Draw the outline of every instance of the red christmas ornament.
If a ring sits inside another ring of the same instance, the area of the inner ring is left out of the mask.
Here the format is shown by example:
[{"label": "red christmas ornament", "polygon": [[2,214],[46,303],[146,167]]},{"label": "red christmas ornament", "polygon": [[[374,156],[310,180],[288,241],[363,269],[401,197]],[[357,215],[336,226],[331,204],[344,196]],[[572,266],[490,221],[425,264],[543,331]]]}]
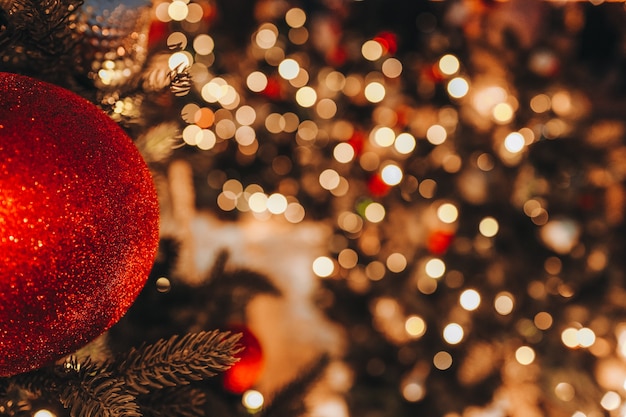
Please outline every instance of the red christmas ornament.
[{"label": "red christmas ornament", "polygon": [[222,382],[224,389],[232,393],[240,394],[249,389],[257,382],[262,371],[264,363],[262,349],[260,343],[254,334],[247,327],[238,325],[239,326],[232,326],[229,330],[234,333],[242,333],[240,344],[245,348],[242,352],[238,354],[239,361],[225,371],[222,375]]},{"label": "red christmas ornament", "polygon": [[280,83],[276,78],[270,77],[268,80],[267,86],[265,88],[262,92],[267,98],[275,100],[279,100],[282,96],[282,89]]},{"label": "red christmas ornament", "polygon": [[353,148],[356,155],[356,156],[360,156],[362,153],[365,146],[365,136],[363,132],[356,130],[352,135],[348,141],[348,144]]},{"label": "red christmas ornament", "polygon": [[392,187],[385,183],[378,172],[370,177],[367,184],[368,190],[371,195],[375,197],[382,197],[388,194]]},{"label": "red christmas ornament", "polygon": [[3,270],[0,279],[0,376],[8,376],[39,367],[78,349],[116,323],[131,305],[144,285],[155,257],[158,240],[158,201],[150,172],[133,143],[117,125],[97,107],[67,90],[20,75],[0,73],[0,264]]},{"label": "red christmas ornament", "polygon": [[432,253],[438,255],[444,254],[448,249],[450,245],[454,239],[455,235],[453,231],[436,230],[431,233],[428,237],[427,246],[428,250]]},{"label": "red christmas ornament", "polygon": [[397,36],[394,32],[384,31],[377,34],[373,39],[378,42],[382,47],[385,54],[389,53],[394,55],[397,51],[398,47],[398,41]]}]

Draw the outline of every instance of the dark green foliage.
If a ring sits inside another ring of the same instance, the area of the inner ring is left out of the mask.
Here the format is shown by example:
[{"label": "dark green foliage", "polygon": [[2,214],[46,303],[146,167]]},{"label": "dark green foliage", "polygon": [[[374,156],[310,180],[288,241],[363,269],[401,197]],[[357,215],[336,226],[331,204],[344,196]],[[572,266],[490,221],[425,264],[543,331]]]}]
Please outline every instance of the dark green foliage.
[{"label": "dark green foliage", "polygon": [[148,396],[139,395],[137,399],[144,417],[169,417],[173,416],[180,417],[190,417],[203,416],[205,412],[206,394],[200,389],[188,385],[181,387],[164,388]]},{"label": "dark green foliage", "polygon": [[[114,360],[97,364],[88,359],[80,360],[73,356],[68,358],[65,362],[0,380],[0,415],[18,416],[20,411],[30,409],[30,404],[35,398],[59,403],[68,410],[71,417],[142,417],[144,408],[157,407],[159,402],[165,405],[160,414],[154,410],[144,415],[175,415],[188,416],[199,415],[204,396],[192,396],[195,390],[183,390],[191,381],[201,381],[229,368],[237,360],[235,356],[241,349],[237,343],[240,337],[226,332],[213,331],[188,334],[182,337],[173,337],[134,349]],[[166,410],[188,410],[177,414],[168,414]]]},{"label": "dark green foliage", "polygon": [[137,417],[141,415],[134,396],[126,389],[124,382],[112,372],[88,361],[80,363],[72,357],[59,369],[59,373],[63,372],[60,379],[61,384],[56,384],[59,394],[59,399],[62,405],[70,410],[70,417]]},{"label": "dark green foliage", "polygon": [[228,332],[211,331],[192,334],[188,334],[182,337],[174,336],[167,340],[163,339],[151,345],[145,345],[137,349],[133,349],[120,360],[113,363],[109,368],[125,382],[126,390],[138,394],[147,394],[152,390],[185,385],[193,381],[197,381],[214,376],[232,366],[237,360],[234,355],[242,350],[237,344],[241,335],[232,335]]},{"label": "dark green foliage", "polygon": [[[73,14],[84,0],[12,0],[0,13],[0,69],[18,71],[27,75],[37,75],[41,78],[54,73],[56,69],[64,68],[67,74],[68,64],[71,60],[78,40],[73,31]],[[35,70],[38,74],[29,74]]]}]

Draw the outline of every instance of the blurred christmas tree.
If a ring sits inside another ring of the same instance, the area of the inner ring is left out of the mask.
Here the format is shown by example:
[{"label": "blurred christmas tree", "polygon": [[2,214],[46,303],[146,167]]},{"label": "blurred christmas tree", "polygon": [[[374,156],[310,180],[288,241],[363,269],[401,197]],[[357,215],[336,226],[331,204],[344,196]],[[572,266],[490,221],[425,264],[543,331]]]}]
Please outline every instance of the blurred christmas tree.
[{"label": "blurred christmas tree", "polygon": [[[0,70],[24,74],[63,86],[95,102],[130,134],[153,172],[161,204],[161,246],[148,284],[126,316],[103,337],[60,365],[4,379],[0,412],[10,415],[64,414],[61,403],[79,415],[260,415],[369,416],[622,416],[626,409],[626,311],[622,257],[624,227],[626,10],[622,2],[479,1],[273,0],[116,1],[112,0],[59,1],[0,0]],[[217,362],[147,374],[134,365],[157,355],[165,368],[172,360],[162,352],[195,351],[200,344],[207,349],[182,363],[218,356]],[[80,380],[87,391],[106,390],[116,402],[77,401]],[[214,329],[242,335],[231,339]],[[230,368],[234,354],[242,360]]]}]

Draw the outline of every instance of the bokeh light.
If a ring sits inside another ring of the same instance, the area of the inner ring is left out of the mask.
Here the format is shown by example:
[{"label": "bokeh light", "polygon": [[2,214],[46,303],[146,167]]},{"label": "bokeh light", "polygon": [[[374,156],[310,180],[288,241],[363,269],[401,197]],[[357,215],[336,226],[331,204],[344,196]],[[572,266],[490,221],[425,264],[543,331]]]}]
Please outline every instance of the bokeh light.
[{"label": "bokeh light", "polygon": [[456,77],[449,81],[447,85],[447,89],[448,93],[452,98],[456,98],[458,99],[463,97],[467,95],[469,91],[469,85],[468,81],[464,78],[460,77]]},{"label": "bokeh light", "polygon": [[375,81],[370,83],[366,85],[364,92],[366,99],[372,103],[377,103],[381,102],[384,98],[386,94],[386,90],[383,84]]},{"label": "bokeh light", "polygon": [[516,359],[520,364],[524,365],[528,365],[534,362],[536,355],[535,351],[531,347],[527,346],[521,346],[516,350],[515,355]]},{"label": "bokeh light", "polygon": [[459,71],[460,67],[460,62],[454,55],[448,54],[440,58],[438,65],[439,69],[443,74],[448,75],[454,75]]},{"label": "bokeh light", "polygon": [[381,177],[384,182],[388,185],[392,186],[397,185],[402,181],[403,175],[402,169],[398,166],[394,164],[387,164],[381,171]]},{"label": "bokeh light", "polygon": [[415,315],[408,317],[405,323],[405,327],[406,331],[411,337],[416,339],[422,337],[425,333],[427,328],[426,323],[422,317]]},{"label": "bokeh light", "polygon": [[312,266],[314,273],[319,277],[325,278],[331,276],[334,272],[335,268],[334,263],[332,259],[326,256],[320,256],[315,259]]},{"label": "bokeh light", "polygon": [[446,342],[452,345],[459,344],[463,339],[465,334],[462,326],[457,323],[448,323],[444,328],[443,333],[443,337]]},{"label": "bokeh light", "polygon": [[453,204],[449,203],[445,203],[440,205],[437,209],[437,216],[442,222],[450,224],[456,222],[458,218],[459,213],[457,207]]},{"label": "bokeh light", "polygon": [[484,218],[480,222],[479,226],[479,230],[482,235],[486,237],[494,237],[498,232],[499,228],[499,224],[495,218],[489,216]]},{"label": "bokeh light", "polygon": [[445,370],[449,369],[452,365],[453,361],[452,355],[445,351],[437,352],[433,358],[433,365],[439,370]]},{"label": "bokeh light", "polygon": [[469,289],[462,292],[459,300],[461,305],[465,310],[470,311],[476,310],[480,305],[481,301],[481,297],[477,290]]},{"label": "bokeh light", "polygon": [[436,258],[432,258],[426,262],[425,267],[425,271],[427,275],[431,278],[436,278],[434,279],[440,278],[444,275],[446,268],[445,264],[442,259]]},{"label": "bokeh light", "polygon": [[242,403],[245,408],[250,412],[255,412],[259,410],[263,407],[264,403],[264,397],[259,391],[253,390],[248,390],[243,393],[242,398]]}]

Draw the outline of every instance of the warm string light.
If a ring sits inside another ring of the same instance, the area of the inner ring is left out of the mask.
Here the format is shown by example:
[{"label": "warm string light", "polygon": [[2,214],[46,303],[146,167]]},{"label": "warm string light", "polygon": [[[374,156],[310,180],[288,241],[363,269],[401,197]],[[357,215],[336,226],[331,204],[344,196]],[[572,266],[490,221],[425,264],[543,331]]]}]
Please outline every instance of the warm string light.
[{"label": "warm string light", "polygon": [[254,390],[246,390],[242,395],[242,403],[248,412],[252,414],[259,412],[263,407],[265,401],[264,397],[261,392]]},{"label": "warm string light", "polygon": [[33,415],[33,417],[56,417],[56,414],[55,414],[49,410],[45,409],[39,409],[41,410],[37,410]]}]

